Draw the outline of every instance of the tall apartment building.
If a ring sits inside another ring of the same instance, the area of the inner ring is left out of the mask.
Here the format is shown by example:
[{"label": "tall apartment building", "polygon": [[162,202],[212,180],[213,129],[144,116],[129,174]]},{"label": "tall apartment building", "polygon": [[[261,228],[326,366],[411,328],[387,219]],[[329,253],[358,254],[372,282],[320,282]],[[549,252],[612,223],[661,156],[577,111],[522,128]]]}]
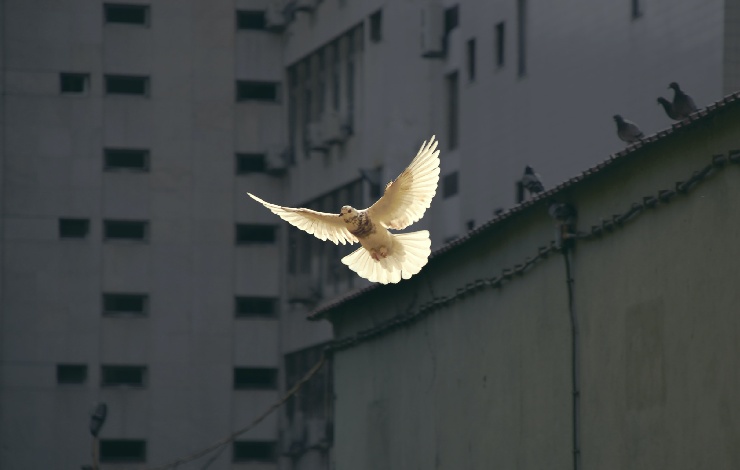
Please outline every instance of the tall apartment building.
[{"label": "tall apartment building", "polygon": [[[0,468],[73,467],[89,463],[88,411],[93,403],[104,400],[110,409],[99,446],[104,466],[144,468],[184,456],[251,422],[312,366],[332,332],[327,324],[304,321],[316,304],[366,284],[338,261],[350,248],[320,242],[291,228],[244,195],[248,190],[271,202],[335,211],[344,203],[364,207],[405,167],[423,141],[436,133],[442,149],[441,189],[426,217],[413,228],[430,228],[435,248],[514,204],[514,188],[525,164],[533,165],[549,187],[621,148],[611,117],[619,112],[651,133],[671,124],[654,99],[676,80],[702,105],[740,86],[740,7],[733,0],[574,0],[563,5],[541,0],[452,1],[410,0],[179,0],[175,1],[5,0],[0,2],[0,201],[2,209],[0,292]],[[331,468],[331,371],[325,368],[286,408],[237,440],[208,468]]]}]

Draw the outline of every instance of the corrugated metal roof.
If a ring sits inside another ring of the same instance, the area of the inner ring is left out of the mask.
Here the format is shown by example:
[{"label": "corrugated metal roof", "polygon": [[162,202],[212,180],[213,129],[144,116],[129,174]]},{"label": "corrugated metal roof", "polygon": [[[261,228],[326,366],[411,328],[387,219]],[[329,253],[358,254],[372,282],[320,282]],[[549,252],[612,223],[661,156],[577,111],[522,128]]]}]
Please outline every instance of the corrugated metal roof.
[{"label": "corrugated metal roof", "polygon": [[[629,145],[623,150],[611,155],[605,160],[552,188],[539,194],[532,198],[508,209],[465,235],[446,244],[431,253],[430,260],[445,253],[479,235],[502,221],[528,209],[540,201],[548,199],[560,192],[606,169],[616,162],[627,157],[643,147],[663,140],[698,123],[704,121],[730,105],[740,102],[740,91],[728,95],[721,99],[694,113],[686,119],[674,124],[670,127],[646,137],[636,143]],[[334,299],[318,307],[308,315],[307,319],[314,320],[320,319],[328,312],[353,299],[357,298],[382,287],[382,284],[374,284],[364,288],[350,292]]]}]

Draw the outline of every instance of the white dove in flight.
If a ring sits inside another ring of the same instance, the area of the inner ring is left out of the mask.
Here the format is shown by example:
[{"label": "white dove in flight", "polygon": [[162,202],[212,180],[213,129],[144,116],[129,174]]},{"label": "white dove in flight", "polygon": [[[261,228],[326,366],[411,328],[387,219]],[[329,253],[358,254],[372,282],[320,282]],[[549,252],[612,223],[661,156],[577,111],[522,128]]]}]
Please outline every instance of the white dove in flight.
[{"label": "white dove in flight", "polygon": [[422,218],[436,192],[440,171],[438,143],[433,136],[428,143],[424,142],[412,162],[397,178],[386,186],[383,196],[367,209],[359,210],[347,205],[343,206],[339,214],[324,213],[304,208],[290,208],[269,203],[248,192],[248,195],[291,224],[321,239],[344,244],[358,242],[363,246],[340,260],[364,279],[384,284],[395,283],[417,274],[428,261],[431,243],[428,230],[409,233],[393,234],[387,229],[401,230]]}]

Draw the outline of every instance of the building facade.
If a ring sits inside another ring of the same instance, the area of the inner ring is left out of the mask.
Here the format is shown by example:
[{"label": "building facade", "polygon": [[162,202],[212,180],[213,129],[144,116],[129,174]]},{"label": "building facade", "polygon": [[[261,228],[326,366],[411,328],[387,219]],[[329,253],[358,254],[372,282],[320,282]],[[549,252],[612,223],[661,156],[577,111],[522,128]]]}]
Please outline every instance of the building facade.
[{"label": "building facade", "polygon": [[[412,158],[422,141],[436,134],[442,145],[442,171],[439,194],[419,228],[431,229],[434,248],[460,236],[514,204],[514,186],[525,164],[534,165],[548,188],[620,147],[610,117],[620,112],[650,133],[669,125],[654,99],[676,80],[702,105],[740,86],[739,7],[729,0],[611,0],[605,4],[576,0],[565,6],[536,0],[468,1],[238,0],[104,1],[0,0],[0,199],[2,215],[0,250],[0,467],[8,469],[89,463],[88,410],[99,400],[110,406],[99,449],[104,465],[152,466],[186,455],[249,423],[306,373],[332,334],[331,324],[305,322],[305,316],[323,302],[368,284],[338,262],[347,249],[304,236],[246,197],[246,190],[272,202],[334,212],[343,204],[369,205]],[[328,369],[280,414],[270,417],[223,452],[210,468],[331,468],[332,386]]]}]

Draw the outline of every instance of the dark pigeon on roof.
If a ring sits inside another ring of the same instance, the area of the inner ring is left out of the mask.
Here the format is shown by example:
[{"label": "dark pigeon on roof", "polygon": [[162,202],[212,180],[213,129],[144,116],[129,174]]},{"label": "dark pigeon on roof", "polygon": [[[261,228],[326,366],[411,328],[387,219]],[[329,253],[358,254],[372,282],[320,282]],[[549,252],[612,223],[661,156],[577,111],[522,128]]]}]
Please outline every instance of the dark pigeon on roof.
[{"label": "dark pigeon on roof", "polygon": [[676,82],[672,82],[668,87],[674,90],[674,96],[672,104],[674,112],[680,119],[684,119],[697,110],[697,108],[692,98],[681,90],[680,86]]},{"label": "dark pigeon on roof", "polygon": [[[519,184],[523,189],[527,190],[530,195],[533,195],[544,191],[544,188],[540,178],[528,164],[525,168],[523,176],[519,182]],[[524,197],[518,197],[520,203],[522,199]]]},{"label": "dark pigeon on roof", "polygon": [[633,143],[638,141],[645,136],[636,124],[623,118],[622,116],[617,114],[613,116],[614,119],[617,125],[617,136],[623,141],[629,143]]},{"label": "dark pigeon on roof", "polygon": [[657,101],[663,108],[666,113],[670,119],[679,120],[683,119],[674,111],[673,105],[670,101],[663,97],[657,97]]}]

